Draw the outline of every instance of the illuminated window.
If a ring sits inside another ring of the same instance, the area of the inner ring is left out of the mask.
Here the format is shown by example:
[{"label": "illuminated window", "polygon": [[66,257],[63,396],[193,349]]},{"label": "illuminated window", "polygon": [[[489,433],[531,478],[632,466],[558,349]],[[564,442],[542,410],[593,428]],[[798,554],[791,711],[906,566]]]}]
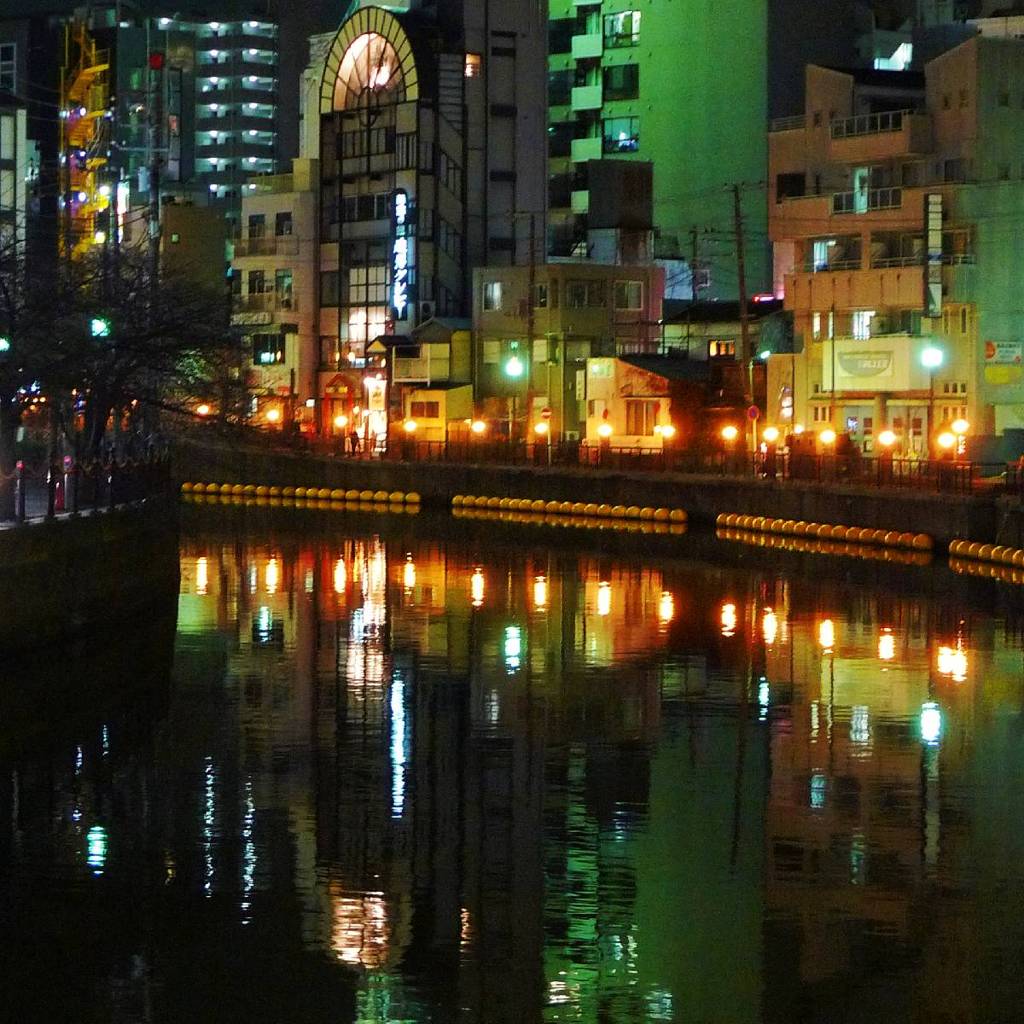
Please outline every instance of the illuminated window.
[{"label": "illuminated window", "polygon": [[433,419],[439,419],[439,402],[435,401],[412,401],[410,410],[412,418]]},{"label": "illuminated window", "polygon": [[821,336],[821,312],[812,312],[812,336],[814,340],[820,340]]},{"label": "illuminated window", "polygon": [[14,92],[16,81],[16,66],[15,62],[16,50],[14,43],[0,44],[0,91]]},{"label": "illuminated window", "polygon": [[735,340],[729,339],[713,339],[709,341],[709,356],[713,358],[720,357],[734,357],[736,352],[736,345]]},{"label": "illuminated window", "polygon": [[483,308],[487,311],[499,311],[502,307],[502,283],[499,281],[486,281],[483,286]]},{"label": "illuminated window", "polygon": [[636,152],[639,148],[639,117],[634,117],[605,118],[602,123],[603,129],[603,149],[604,153],[629,152]]},{"label": "illuminated window", "polygon": [[639,41],[641,15],[640,11],[626,11],[605,16],[604,21],[604,45],[608,48],[624,47],[636,45]]},{"label": "illuminated window", "polygon": [[253,356],[253,364],[260,366],[264,366],[284,363],[286,355],[284,335],[280,334],[260,333],[252,335]]},{"label": "illuminated window", "polygon": [[852,315],[852,333],[854,338],[858,340],[868,340],[871,336],[871,323],[876,314],[875,311],[865,311],[854,311]]},{"label": "illuminated window", "polygon": [[464,74],[466,78],[476,78],[481,76],[482,59],[480,53],[471,53],[467,52],[465,55]]}]

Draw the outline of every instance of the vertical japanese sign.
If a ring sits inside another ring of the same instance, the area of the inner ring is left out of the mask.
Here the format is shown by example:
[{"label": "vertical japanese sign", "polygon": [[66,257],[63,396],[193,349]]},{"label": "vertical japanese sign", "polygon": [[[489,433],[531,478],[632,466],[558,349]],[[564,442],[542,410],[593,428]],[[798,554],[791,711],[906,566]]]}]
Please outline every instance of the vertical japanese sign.
[{"label": "vertical japanese sign", "polygon": [[392,203],[392,256],[391,279],[391,304],[394,321],[403,321],[408,318],[409,308],[413,300],[414,235],[411,206],[406,191],[398,188],[393,194]]},{"label": "vertical japanese sign", "polygon": [[933,193],[925,196],[925,208],[927,259],[924,302],[925,317],[941,317],[942,309],[942,195]]}]

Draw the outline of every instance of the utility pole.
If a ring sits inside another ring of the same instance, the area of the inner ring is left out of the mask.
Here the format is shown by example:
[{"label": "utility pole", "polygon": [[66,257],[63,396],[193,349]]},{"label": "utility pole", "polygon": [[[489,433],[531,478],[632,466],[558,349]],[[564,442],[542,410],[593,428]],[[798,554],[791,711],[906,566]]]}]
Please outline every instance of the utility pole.
[{"label": "utility pole", "polygon": [[[528,218],[529,229],[528,250],[529,263],[528,268],[527,325],[527,349],[526,356],[527,390],[530,394],[530,383],[529,376],[532,372],[535,323],[536,260],[536,216],[535,212],[530,212]],[[530,409],[528,407],[526,430],[529,430]],[[552,401],[549,393],[547,401]]]},{"label": "utility pole", "polygon": [[[741,184],[733,184],[732,189],[733,197],[735,242],[737,250],[737,266],[741,339],[741,357],[748,398],[751,405],[753,400],[752,359],[746,286],[744,229],[741,202]],[[752,426],[752,442],[755,451],[757,440],[756,420]]]},{"label": "utility pole", "polygon": [[148,55],[150,100],[149,107],[149,172],[148,249],[150,268],[150,287],[155,292],[158,287],[160,255],[160,185],[163,106],[163,76],[165,56],[162,51],[151,50]]}]

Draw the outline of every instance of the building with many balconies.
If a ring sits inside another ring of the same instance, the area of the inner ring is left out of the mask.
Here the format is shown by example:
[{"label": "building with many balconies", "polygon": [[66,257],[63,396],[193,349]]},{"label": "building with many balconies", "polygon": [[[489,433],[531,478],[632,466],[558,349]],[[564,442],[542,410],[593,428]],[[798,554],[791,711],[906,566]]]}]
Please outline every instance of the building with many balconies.
[{"label": "building with many balconies", "polygon": [[1014,431],[1024,430],[1022,348],[1014,267],[1019,264],[1024,168],[1019,159],[1024,141],[1024,42],[975,37],[928,63],[923,74],[807,68],[806,115],[775,126],[770,138],[770,231],[775,250],[776,285],[794,315],[798,353],[790,359],[772,360],[777,389],[789,389],[794,418],[811,429],[829,426],[870,451],[882,430],[892,430],[903,453],[928,454],[945,424],[967,418],[979,455],[1017,444]]}]

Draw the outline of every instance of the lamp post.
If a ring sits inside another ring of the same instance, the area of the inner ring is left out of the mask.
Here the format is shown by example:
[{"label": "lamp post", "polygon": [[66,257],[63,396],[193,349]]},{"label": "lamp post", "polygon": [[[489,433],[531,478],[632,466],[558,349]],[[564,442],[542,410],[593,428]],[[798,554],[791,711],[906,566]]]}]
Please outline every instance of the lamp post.
[{"label": "lamp post", "polygon": [[931,440],[935,432],[934,413],[934,385],[935,371],[942,365],[944,358],[943,350],[935,346],[927,346],[920,354],[921,363],[929,372],[928,436],[929,442],[929,454],[932,454]]}]

